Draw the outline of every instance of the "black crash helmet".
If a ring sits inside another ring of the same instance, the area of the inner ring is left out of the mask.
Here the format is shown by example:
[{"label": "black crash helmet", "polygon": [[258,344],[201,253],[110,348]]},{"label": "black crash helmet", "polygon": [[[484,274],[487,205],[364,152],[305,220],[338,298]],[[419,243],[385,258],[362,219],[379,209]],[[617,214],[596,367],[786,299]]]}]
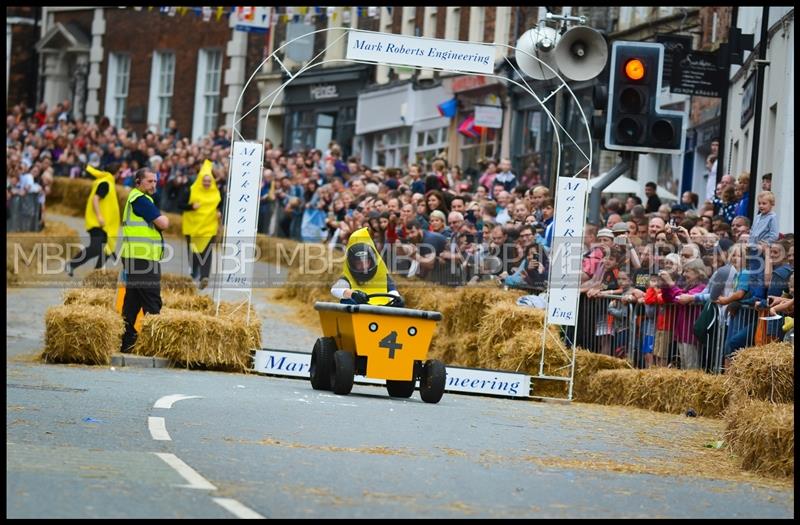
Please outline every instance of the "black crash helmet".
[{"label": "black crash helmet", "polygon": [[371,279],[376,273],[378,266],[377,258],[372,247],[367,243],[356,243],[347,249],[347,262],[348,268],[353,276],[359,282],[365,282]]}]

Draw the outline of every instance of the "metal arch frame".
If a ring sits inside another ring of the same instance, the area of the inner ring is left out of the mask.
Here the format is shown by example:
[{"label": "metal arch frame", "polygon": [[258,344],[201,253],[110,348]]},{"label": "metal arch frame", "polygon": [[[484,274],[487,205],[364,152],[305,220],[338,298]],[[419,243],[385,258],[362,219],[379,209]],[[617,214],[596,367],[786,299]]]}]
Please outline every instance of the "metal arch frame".
[{"label": "metal arch frame", "polygon": [[[257,66],[243,87],[235,105],[232,122],[232,139],[235,133],[244,141],[238,127],[242,120],[269,100],[269,104],[264,120],[263,128],[265,140],[268,120],[274,104],[280,94],[296,77],[313,68],[326,64],[341,62],[387,65],[396,65],[390,62],[377,62],[349,59],[333,59],[316,61],[319,57],[353,30],[361,32],[386,35],[388,33],[339,26],[326,28],[313,31],[288,41],[275,50]],[[561,83],[542,100],[533,90],[517,67],[512,64],[507,55],[503,58],[519,76],[521,82],[507,77],[494,74],[479,73],[457,69],[401,65],[409,69],[441,71],[494,78],[516,85],[535,99],[547,116],[555,131],[555,137],[559,147],[556,168],[556,178],[560,177],[562,151],[565,146],[562,142],[559,129],[565,134],[588,162],[571,177],[576,178],[583,170],[588,169],[587,184],[591,178],[591,169],[593,154],[592,140],[588,141],[589,146],[588,155],[576,142],[544,104],[564,87],[568,91],[580,112],[588,137],[591,137],[589,124],[580,102],[560,74],[548,64],[526,51],[507,44],[493,43],[494,48],[500,47],[529,56],[551,71]],[[322,51],[312,58],[294,74],[289,71],[277,55],[293,42],[310,36],[329,31],[341,31],[340,35],[326,46]],[[290,78],[260,100],[237,120],[237,117],[245,91],[263,66],[273,59]],[[568,381],[568,401],[572,399],[575,363],[575,346],[573,341],[570,363],[560,369],[570,366],[570,373],[568,378],[560,376],[547,376],[543,374],[545,346],[549,323],[545,314],[542,338],[542,351],[538,376],[533,377],[555,380]],[[226,192],[226,201],[224,223],[228,220],[230,192]],[[248,289],[248,318],[252,296],[252,289]],[[579,319],[579,310],[575,318],[575,328],[576,334]],[[217,309],[219,308],[219,288],[216,289]],[[584,218],[588,208],[588,198],[584,205]],[[223,237],[223,247],[227,242],[227,231]],[[548,283],[552,275],[552,265],[548,277]],[[581,249],[584,240],[582,231],[581,238]],[[229,164],[229,176],[233,168]],[[531,396],[537,398],[544,398],[547,396]],[[485,45],[485,42],[472,42]],[[451,41],[445,39],[436,40]]]}]

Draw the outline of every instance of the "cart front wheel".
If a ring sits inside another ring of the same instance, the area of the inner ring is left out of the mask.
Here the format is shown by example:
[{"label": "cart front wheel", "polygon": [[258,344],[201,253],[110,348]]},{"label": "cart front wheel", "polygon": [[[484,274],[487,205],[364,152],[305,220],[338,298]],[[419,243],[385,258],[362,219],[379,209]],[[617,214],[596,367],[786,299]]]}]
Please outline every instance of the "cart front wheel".
[{"label": "cart front wheel", "polygon": [[420,382],[420,395],[423,401],[427,403],[438,403],[442,397],[445,389],[446,371],[444,364],[437,360],[428,360],[425,364]]},{"label": "cart front wheel", "polygon": [[337,350],[334,354],[334,363],[330,373],[330,384],[331,388],[335,394],[346,395],[351,392],[354,380],[355,365],[354,358],[354,354],[341,350]]},{"label": "cart front wheel", "polygon": [[316,390],[331,390],[330,377],[331,379],[331,368],[333,367],[334,355],[336,351],[336,344],[334,338],[328,337],[317,338],[311,356],[310,373],[310,377],[312,388]]}]

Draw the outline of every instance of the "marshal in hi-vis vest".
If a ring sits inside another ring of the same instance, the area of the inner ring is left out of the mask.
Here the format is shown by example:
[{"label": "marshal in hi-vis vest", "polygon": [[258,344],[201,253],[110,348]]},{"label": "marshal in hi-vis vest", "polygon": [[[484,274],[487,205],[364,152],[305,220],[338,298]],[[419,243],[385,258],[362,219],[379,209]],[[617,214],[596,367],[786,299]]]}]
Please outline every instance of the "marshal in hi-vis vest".
[{"label": "marshal in hi-vis vest", "polygon": [[135,214],[132,207],[132,202],[142,195],[154,203],[153,198],[135,187],[130,193],[126,202],[123,214],[123,239],[120,257],[124,258],[160,261],[163,254],[163,238],[161,232],[153,225],[149,224],[141,217]]}]

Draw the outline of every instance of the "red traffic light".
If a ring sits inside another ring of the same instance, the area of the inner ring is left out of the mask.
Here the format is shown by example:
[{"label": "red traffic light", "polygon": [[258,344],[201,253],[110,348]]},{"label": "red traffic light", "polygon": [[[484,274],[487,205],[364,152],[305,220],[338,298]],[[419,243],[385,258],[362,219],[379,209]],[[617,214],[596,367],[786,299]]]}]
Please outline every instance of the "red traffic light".
[{"label": "red traffic light", "polygon": [[644,77],[645,71],[645,67],[642,59],[634,58],[627,61],[625,65],[625,73],[628,78],[632,80],[640,80]]}]

